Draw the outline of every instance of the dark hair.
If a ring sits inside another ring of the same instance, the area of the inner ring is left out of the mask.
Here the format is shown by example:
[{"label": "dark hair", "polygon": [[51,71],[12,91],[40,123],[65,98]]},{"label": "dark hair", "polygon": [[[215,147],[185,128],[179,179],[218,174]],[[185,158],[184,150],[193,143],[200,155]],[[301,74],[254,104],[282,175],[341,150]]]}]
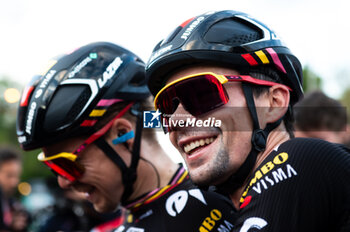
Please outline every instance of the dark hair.
[{"label": "dark hair", "polygon": [[16,149],[9,146],[0,146],[0,169],[2,165],[3,164],[9,161],[15,160],[21,162],[21,153]]},{"label": "dark hair", "polygon": [[314,130],[316,131],[321,130],[338,131],[342,130],[346,127],[347,121],[346,110],[344,106],[338,101],[329,97],[320,91],[314,91],[307,94],[303,100],[296,104],[295,111],[295,116],[296,120],[295,123],[296,127],[300,130],[307,131]]},{"label": "dark hair", "polygon": [[[250,68],[248,71],[249,75],[257,79],[270,81],[283,84],[279,74],[276,71],[269,67],[260,67],[256,68]],[[293,108],[290,104],[288,108],[288,109],[283,119],[286,129],[291,138],[294,138],[294,125],[293,127],[294,121],[294,115]],[[265,86],[256,85],[252,85],[252,90],[255,97],[259,97],[260,95],[269,91],[269,87]]]}]

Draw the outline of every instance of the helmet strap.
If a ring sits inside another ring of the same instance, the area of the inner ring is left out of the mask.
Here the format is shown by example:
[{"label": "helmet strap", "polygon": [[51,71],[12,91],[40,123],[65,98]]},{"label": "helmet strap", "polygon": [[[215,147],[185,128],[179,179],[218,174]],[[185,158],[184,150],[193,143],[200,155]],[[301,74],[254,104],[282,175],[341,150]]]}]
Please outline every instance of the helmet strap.
[{"label": "helmet strap", "polygon": [[256,162],[257,156],[260,152],[265,150],[267,138],[270,132],[280,125],[282,121],[283,117],[276,121],[272,123],[268,123],[264,130],[260,129],[260,127],[255,104],[251,85],[247,83],[242,83],[243,90],[246,100],[249,111],[252,118],[253,126],[253,131],[251,139],[252,148],[248,155],[246,159],[237,172],[232,175],[223,183],[217,186],[218,191],[224,194],[228,194],[233,192],[243,185],[245,181],[249,176],[253,170],[254,166]]},{"label": "helmet strap", "polygon": [[114,163],[120,168],[122,175],[122,179],[124,186],[124,191],[122,195],[121,202],[122,204],[126,203],[129,198],[133,192],[133,184],[135,183],[137,176],[137,168],[140,157],[141,133],[142,135],[142,114],[140,113],[135,116],[137,117],[135,138],[133,143],[132,156],[130,167],[127,166],[120,156],[106,141],[103,137],[99,138],[94,142],[105,154]]}]

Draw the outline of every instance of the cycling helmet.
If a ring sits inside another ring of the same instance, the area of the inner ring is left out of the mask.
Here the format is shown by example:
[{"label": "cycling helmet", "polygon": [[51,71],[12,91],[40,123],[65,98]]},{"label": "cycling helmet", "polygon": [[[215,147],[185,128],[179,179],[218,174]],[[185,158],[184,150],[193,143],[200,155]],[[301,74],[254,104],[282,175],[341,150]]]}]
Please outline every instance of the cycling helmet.
[{"label": "cycling helmet", "polygon": [[148,85],[152,94],[156,95],[159,90],[164,86],[168,75],[173,71],[184,66],[199,63],[208,63],[224,65],[237,69],[242,72],[252,67],[267,66],[272,68],[277,71],[282,78],[283,83],[292,89],[291,96],[291,103],[293,104],[299,100],[303,95],[302,84],[302,69],[299,61],[283,43],[274,32],[265,25],[244,13],[226,10],[228,11],[211,12],[206,13],[188,20],[179,26],[165,39],[159,42],[157,46],[155,47],[146,67],[146,74],[148,79]]},{"label": "cycling helmet", "polygon": [[26,88],[23,93],[18,112],[17,123],[17,136],[22,148],[28,150],[46,146],[74,136],[89,135],[95,132],[99,128],[94,128],[95,124],[100,121],[104,114],[110,106],[121,101],[134,103],[129,111],[137,117],[135,138],[131,154],[131,163],[128,167],[117,152],[101,137],[94,142],[121,170],[124,187],[122,202],[126,202],[133,191],[133,184],[138,176],[136,171],[140,157],[140,150],[142,126],[142,115],[137,103],[147,98],[150,94],[145,81],[144,63],[141,59],[131,52],[114,44],[105,42],[99,42],[84,46],[51,62],[51,67],[42,75],[35,76]]},{"label": "cycling helmet", "polygon": [[[228,11],[210,12],[206,13],[188,20],[179,26],[165,39],[159,42],[154,49],[146,67],[146,74],[148,81],[148,85],[152,94],[156,95],[165,84],[170,74],[178,69],[191,65],[202,64],[216,64],[232,68],[237,70],[242,74],[249,74],[250,70],[265,69],[271,69],[277,73],[281,80],[275,80],[289,86],[292,90],[290,94],[291,98],[290,102],[291,106],[301,99],[303,95],[302,84],[302,68],[300,63],[297,59],[272,30],[262,23],[244,13],[226,10]],[[236,173],[232,174],[225,182],[217,186],[221,192],[227,193],[241,186],[253,168],[258,154],[265,149],[268,134],[280,124],[284,117],[272,123],[268,123],[264,129],[260,128],[253,96],[252,86],[246,83],[242,83],[243,92],[247,102],[248,109],[251,115],[253,124],[252,136],[251,140],[252,148],[246,160]]]},{"label": "cycling helmet", "polygon": [[92,115],[91,112],[95,109],[101,109],[106,110],[114,102],[119,100],[130,101],[139,101],[145,99],[150,95],[145,81],[144,64],[142,60],[131,52],[121,47],[111,43],[103,42],[97,42],[82,47],[69,54],[60,57],[56,60],[50,62],[52,67],[42,75],[35,76],[24,90],[18,111],[17,124],[17,136],[22,149],[29,150],[45,146],[51,143],[57,142],[67,138],[84,134],[92,134],[94,125],[100,120],[102,115]]}]

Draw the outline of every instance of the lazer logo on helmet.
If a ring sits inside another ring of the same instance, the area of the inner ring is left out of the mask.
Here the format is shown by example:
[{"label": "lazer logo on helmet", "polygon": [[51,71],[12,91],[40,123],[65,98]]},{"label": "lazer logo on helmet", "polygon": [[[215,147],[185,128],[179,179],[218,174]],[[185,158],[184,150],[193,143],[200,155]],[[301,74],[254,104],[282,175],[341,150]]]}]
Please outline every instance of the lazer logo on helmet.
[{"label": "lazer logo on helmet", "polygon": [[30,106],[30,107],[27,118],[26,127],[26,132],[29,134],[31,134],[32,124],[34,115],[37,105],[37,103],[36,102],[32,102]]},{"label": "lazer logo on helmet", "polygon": [[89,63],[93,60],[89,57],[87,57],[79,63],[68,75],[68,78],[73,78],[75,75],[77,73]]},{"label": "lazer logo on helmet", "polygon": [[102,88],[106,83],[116,72],[123,62],[121,58],[120,57],[116,57],[113,61],[113,62],[109,64],[109,65],[106,69],[106,70],[103,74],[101,78],[99,78],[97,82],[98,82],[100,88]]},{"label": "lazer logo on helmet", "polygon": [[204,20],[205,17],[201,16],[202,17],[199,17],[192,23],[190,25],[181,36],[182,39],[186,40],[188,37],[192,32],[199,24],[202,20]]}]

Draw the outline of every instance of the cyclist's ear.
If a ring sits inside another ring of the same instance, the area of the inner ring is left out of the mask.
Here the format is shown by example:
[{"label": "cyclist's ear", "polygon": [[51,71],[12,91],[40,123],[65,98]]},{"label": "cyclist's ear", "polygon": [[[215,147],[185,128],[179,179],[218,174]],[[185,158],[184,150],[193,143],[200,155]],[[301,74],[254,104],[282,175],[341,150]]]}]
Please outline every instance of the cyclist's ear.
[{"label": "cyclist's ear", "polygon": [[108,140],[111,140],[114,145],[123,144],[129,149],[133,146],[134,139],[134,135],[133,133],[134,129],[133,127],[133,123],[128,120],[124,118],[120,118],[115,120],[111,128],[108,136]]},{"label": "cyclist's ear", "polygon": [[132,129],[131,131],[127,132],[122,131],[118,133],[118,137],[112,140],[112,143],[115,145],[120,144],[124,144],[128,149],[129,147],[127,143],[127,141],[135,137],[134,132]]},{"label": "cyclist's ear", "polygon": [[289,107],[290,95],[289,91],[287,87],[283,85],[276,85],[269,88],[269,91],[256,99],[256,103],[257,109],[259,115],[259,119],[262,129],[268,123],[272,123],[277,121],[285,115]]}]

